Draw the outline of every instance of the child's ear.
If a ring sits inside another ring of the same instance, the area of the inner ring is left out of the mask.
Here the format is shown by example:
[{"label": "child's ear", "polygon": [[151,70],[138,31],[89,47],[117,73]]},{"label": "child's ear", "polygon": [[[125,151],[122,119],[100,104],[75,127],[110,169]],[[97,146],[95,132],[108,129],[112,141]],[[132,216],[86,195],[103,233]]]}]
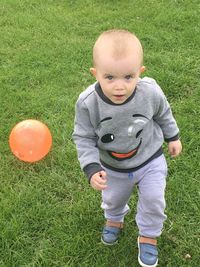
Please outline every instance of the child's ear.
[{"label": "child's ear", "polygon": [[92,67],[91,69],[90,67],[90,72],[96,79],[96,69]]},{"label": "child's ear", "polygon": [[140,69],[140,73],[142,73],[146,70],[145,66],[142,66]]}]

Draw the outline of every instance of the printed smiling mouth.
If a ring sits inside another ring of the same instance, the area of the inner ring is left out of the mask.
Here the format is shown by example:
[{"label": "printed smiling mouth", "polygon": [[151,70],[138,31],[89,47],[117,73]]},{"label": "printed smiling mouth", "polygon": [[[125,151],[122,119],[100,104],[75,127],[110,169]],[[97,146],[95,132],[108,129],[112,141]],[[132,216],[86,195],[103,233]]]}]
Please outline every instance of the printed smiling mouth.
[{"label": "printed smiling mouth", "polygon": [[142,139],[140,139],[140,142],[137,147],[127,153],[120,153],[109,151],[108,152],[110,156],[120,161],[124,160],[129,159],[136,155],[139,148],[142,142]]}]

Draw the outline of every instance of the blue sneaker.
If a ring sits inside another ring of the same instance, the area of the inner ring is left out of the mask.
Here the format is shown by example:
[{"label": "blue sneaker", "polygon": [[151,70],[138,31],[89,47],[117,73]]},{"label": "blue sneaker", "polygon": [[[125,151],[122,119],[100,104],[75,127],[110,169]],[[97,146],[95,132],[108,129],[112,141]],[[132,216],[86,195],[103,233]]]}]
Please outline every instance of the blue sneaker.
[{"label": "blue sneaker", "polygon": [[156,267],[158,263],[158,252],[156,242],[156,240],[154,239],[143,237],[138,237],[138,250],[139,248],[138,257],[138,261],[141,267]]},{"label": "blue sneaker", "polygon": [[103,229],[102,235],[101,238],[102,243],[106,245],[113,245],[117,243],[119,238],[119,236],[121,232],[123,225],[122,223],[114,222],[107,222]]}]

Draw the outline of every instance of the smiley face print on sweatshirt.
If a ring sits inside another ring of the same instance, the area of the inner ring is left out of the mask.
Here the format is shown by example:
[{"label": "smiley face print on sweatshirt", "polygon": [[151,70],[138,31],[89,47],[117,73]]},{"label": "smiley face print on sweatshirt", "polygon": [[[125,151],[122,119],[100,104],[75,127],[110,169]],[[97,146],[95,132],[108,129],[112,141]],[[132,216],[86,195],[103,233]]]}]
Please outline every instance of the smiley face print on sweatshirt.
[{"label": "smiley face print on sweatshirt", "polygon": [[125,120],[121,118],[116,115],[112,117],[106,117],[101,120],[100,123],[97,134],[99,138],[98,141],[98,147],[104,150],[106,150],[109,155],[116,160],[121,161],[129,159],[137,155],[140,148],[143,144],[143,132],[145,131],[145,127],[149,120],[145,115],[141,114],[134,114],[126,118],[128,119]]}]

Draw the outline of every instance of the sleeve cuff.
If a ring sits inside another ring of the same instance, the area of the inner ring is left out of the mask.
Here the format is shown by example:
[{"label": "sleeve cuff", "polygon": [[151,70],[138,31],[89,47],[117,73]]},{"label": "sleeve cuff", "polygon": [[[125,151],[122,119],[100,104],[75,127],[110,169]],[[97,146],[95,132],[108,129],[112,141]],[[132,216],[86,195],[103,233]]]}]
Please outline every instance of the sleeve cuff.
[{"label": "sleeve cuff", "polygon": [[89,183],[90,181],[90,180],[93,174],[94,174],[100,171],[104,170],[100,164],[98,163],[92,163],[88,165],[83,168],[83,170],[88,179]]},{"label": "sleeve cuff", "polygon": [[168,143],[172,141],[176,141],[179,140],[180,136],[179,138],[179,132],[178,134],[170,138],[165,138],[165,141]]}]

